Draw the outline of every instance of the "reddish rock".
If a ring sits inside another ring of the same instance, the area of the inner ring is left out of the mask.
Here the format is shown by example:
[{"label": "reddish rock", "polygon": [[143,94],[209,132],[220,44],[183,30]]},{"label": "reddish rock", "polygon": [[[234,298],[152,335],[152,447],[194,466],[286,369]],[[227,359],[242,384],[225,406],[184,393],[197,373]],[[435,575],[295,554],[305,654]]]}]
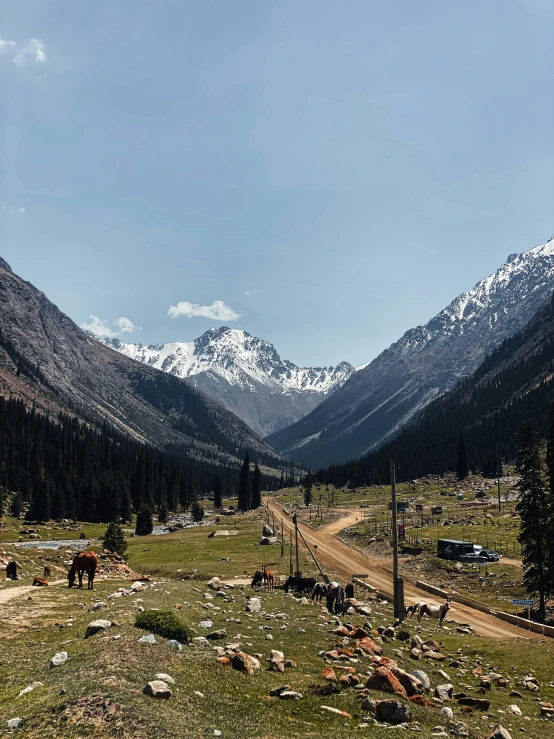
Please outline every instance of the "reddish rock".
[{"label": "reddish rock", "polygon": [[430,700],[421,694],[413,695],[408,699],[413,703],[425,707],[430,707],[432,704]]},{"label": "reddish rock", "polygon": [[359,648],[372,655],[381,655],[383,651],[381,647],[374,642],[370,637],[365,637],[356,641],[356,647]]},{"label": "reddish rock", "polygon": [[249,675],[252,676],[261,669],[260,662],[255,658],[245,653],[238,651],[231,658],[231,664],[234,669],[245,672]]},{"label": "reddish rock", "polygon": [[357,627],[347,634],[351,637],[351,638],[359,640],[360,639],[369,638],[369,633],[364,629],[360,627]]},{"label": "reddish rock", "polygon": [[332,632],[338,635],[347,636],[348,636],[350,632],[349,631],[345,626],[339,626]]},{"label": "reddish rock", "polygon": [[421,681],[416,677],[406,672],[397,666],[394,668],[390,668],[392,673],[397,679],[405,690],[409,697],[425,692],[425,687]]},{"label": "reddish rock", "polygon": [[226,656],[222,656],[217,658],[217,661],[221,664],[227,665],[230,664],[230,658]]},{"label": "reddish rock", "polygon": [[325,679],[329,681],[337,681],[337,677],[335,672],[332,667],[327,667],[321,672],[321,676]]},{"label": "reddish rock", "polygon": [[388,668],[384,667],[378,667],[373,674],[368,680],[366,684],[367,688],[393,694],[398,695],[406,699],[408,698],[406,691],[398,680]]}]

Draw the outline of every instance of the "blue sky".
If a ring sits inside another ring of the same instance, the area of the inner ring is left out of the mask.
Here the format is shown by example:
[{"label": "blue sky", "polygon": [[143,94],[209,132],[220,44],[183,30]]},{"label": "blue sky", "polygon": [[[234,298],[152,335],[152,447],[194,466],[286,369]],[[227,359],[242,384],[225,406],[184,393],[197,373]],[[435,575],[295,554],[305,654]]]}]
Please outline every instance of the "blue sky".
[{"label": "blue sky", "polygon": [[366,363],[410,327],[424,322],[514,253],[546,241],[554,232],[554,4],[549,0],[404,0],[296,1],[222,0],[3,0],[0,39],[0,254],[80,324],[97,315],[107,330],[143,344],[193,339],[212,326],[228,324],[272,341],[282,356],[299,364]]}]

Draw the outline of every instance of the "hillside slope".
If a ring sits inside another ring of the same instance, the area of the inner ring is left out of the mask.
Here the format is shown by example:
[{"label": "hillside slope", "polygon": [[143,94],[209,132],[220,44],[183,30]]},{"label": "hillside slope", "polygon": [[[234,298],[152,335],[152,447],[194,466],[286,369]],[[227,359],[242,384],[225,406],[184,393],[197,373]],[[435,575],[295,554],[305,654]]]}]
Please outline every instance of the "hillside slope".
[{"label": "hillside slope", "polygon": [[0,393],[22,398],[52,411],[70,409],[81,418],[106,421],[127,434],[160,447],[176,445],[184,448],[193,457],[223,461],[240,458],[248,448],[260,459],[276,462],[277,456],[236,416],[180,379],[139,363],[94,340],[79,328],[37,289],[14,274],[7,263],[0,259]]},{"label": "hillside slope", "polygon": [[403,426],[435,397],[475,371],[487,353],[524,326],[543,303],[554,285],[554,239],[545,244],[518,255],[514,254],[492,275],[482,280],[470,291],[460,296],[424,326],[420,326],[405,333],[403,337],[348,380],[345,385],[298,423],[267,438],[268,444],[300,461],[319,467],[355,458],[374,448]]},{"label": "hillside slope", "polygon": [[390,442],[362,458],[321,472],[321,478],[337,484],[379,482],[389,482],[389,459],[396,458],[399,469],[399,479],[403,480],[455,470],[459,435],[464,437],[471,469],[483,471],[489,466],[494,473],[498,453],[504,461],[513,461],[516,453],[516,436],[523,423],[533,422],[541,436],[546,436],[547,424],[546,414],[554,398],[554,297],[550,297],[524,328],[505,341],[488,356],[474,374],[432,402]]},{"label": "hillside slope", "polygon": [[336,367],[314,368],[301,368],[286,360],[282,360],[273,345],[242,330],[221,327],[210,329],[194,341],[152,345],[126,343],[114,338],[100,339],[103,343],[136,360],[181,378],[186,378],[191,384],[222,404],[238,416],[256,433],[265,436],[301,419],[345,382],[356,371],[348,362],[342,362]]}]

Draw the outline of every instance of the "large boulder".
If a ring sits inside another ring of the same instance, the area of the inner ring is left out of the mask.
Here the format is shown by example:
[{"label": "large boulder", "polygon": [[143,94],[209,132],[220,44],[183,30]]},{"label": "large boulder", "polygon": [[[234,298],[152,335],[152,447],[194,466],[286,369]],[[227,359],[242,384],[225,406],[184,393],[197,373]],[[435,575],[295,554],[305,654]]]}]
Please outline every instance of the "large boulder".
[{"label": "large boulder", "polygon": [[260,598],[256,597],[252,597],[247,601],[246,608],[246,612],[255,613],[259,613],[261,610],[261,602]]},{"label": "large boulder", "polygon": [[396,725],[408,722],[411,718],[411,712],[409,706],[403,704],[395,700],[382,700],[375,703],[375,715],[378,721]]},{"label": "large boulder", "polygon": [[63,664],[67,661],[68,657],[68,653],[63,651],[56,654],[51,658],[49,665],[51,669],[59,666]]},{"label": "large boulder", "polygon": [[230,658],[231,665],[234,669],[245,672],[249,675],[252,676],[261,670],[261,665],[259,660],[243,652],[238,651]]},{"label": "large boulder", "polygon": [[422,670],[414,670],[411,674],[419,680],[423,684],[426,691],[429,691],[431,687],[430,679],[428,675]]},{"label": "large boulder", "polygon": [[426,689],[424,684],[415,676],[406,672],[398,667],[391,667],[391,671],[403,687],[409,697],[424,693]]},{"label": "large boulder", "polygon": [[435,688],[434,695],[437,699],[438,698],[443,701],[447,701],[452,700],[454,690],[454,686],[450,683],[445,684],[439,685]]},{"label": "large boulder", "polygon": [[499,724],[493,728],[492,732],[488,735],[487,739],[512,739],[510,733],[501,725]]},{"label": "large boulder", "polygon": [[168,699],[172,697],[172,692],[167,683],[161,680],[154,680],[149,682],[148,682],[143,691],[145,694],[154,698],[164,699]]},{"label": "large boulder", "polygon": [[86,630],[84,639],[86,639],[100,632],[108,629],[112,627],[112,622],[104,619],[99,619],[89,623]]},{"label": "large boulder", "polygon": [[219,578],[220,577],[214,576],[207,584],[207,586],[212,589],[218,591],[221,587],[221,582]]},{"label": "large boulder", "polygon": [[272,528],[267,524],[264,524],[262,532],[262,536],[265,537],[272,537],[274,536],[274,532]]},{"label": "large boulder", "polygon": [[270,537],[264,536],[260,541],[260,545],[273,545],[277,543],[277,538],[275,537]]},{"label": "large boulder", "polygon": [[383,692],[395,694],[407,699],[408,697],[405,689],[389,669],[385,667],[377,667],[366,683],[366,688]]}]

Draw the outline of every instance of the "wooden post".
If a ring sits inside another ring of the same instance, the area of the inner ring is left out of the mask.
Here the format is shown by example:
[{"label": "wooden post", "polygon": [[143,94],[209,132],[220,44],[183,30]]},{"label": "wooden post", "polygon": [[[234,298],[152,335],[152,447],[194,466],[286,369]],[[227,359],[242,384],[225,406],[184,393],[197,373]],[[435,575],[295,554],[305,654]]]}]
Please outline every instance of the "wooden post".
[{"label": "wooden post", "polygon": [[392,515],[393,565],[393,581],[394,603],[394,618],[400,622],[404,621],[405,616],[404,597],[404,583],[403,579],[399,578],[398,563],[398,536],[397,519],[396,496],[396,474],[395,461],[390,459],[391,481]]},{"label": "wooden post", "polygon": [[285,556],[284,555],[284,522],[282,518],[281,520],[281,557]]},{"label": "wooden post", "polygon": [[299,568],[299,559],[298,536],[298,524],[297,515],[295,514],[293,518],[293,522],[295,527],[295,538],[296,560],[296,576],[300,578],[301,574]]}]

